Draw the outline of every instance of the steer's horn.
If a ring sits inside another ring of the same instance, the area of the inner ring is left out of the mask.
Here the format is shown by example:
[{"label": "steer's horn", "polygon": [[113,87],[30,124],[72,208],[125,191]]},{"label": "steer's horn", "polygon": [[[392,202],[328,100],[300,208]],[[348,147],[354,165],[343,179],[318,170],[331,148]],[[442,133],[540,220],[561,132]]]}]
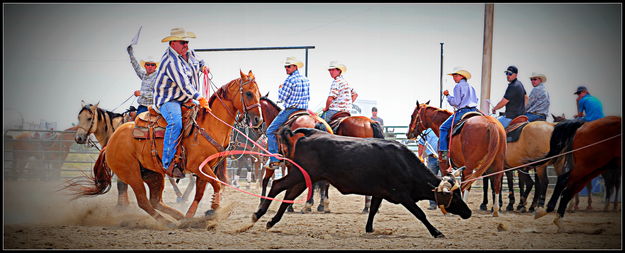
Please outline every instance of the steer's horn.
[{"label": "steer's horn", "polygon": [[460,187],[459,183],[456,181],[455,182],[453,186],[450,191],[452,192]]},{"label": "steer's horn", "polygon": [[460,172],[464,170],[465,168],[465,166],[462,167],[456,170],[452,171],[451,175],[452,174],[455,178],[456,177],[460,176]]}]

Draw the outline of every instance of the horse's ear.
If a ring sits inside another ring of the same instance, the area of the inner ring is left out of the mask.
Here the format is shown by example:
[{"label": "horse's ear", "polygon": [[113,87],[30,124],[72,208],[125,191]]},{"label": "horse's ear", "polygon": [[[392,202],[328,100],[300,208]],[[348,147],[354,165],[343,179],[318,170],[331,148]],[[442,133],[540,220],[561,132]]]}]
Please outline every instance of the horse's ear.
[{"label": "horse's ear", "polygon": [[86,103],[84,100],[81,100],[81,108],[85,107]]},{"label": "horse's ear", "polygon": [[254,75],[251,70],[250,70],[248,74],[248,78],[250,79],[254,79]]},{"label": "horse's ear", "polygon": [[429,105],[430,101],[429,99],[428,101],[424,104]]},{"label": "horse's ear", "polygon": [[416,105],[419,106],[419,103],[417,98]]},{"label": "horse's ear", "polygon": [[269,90],[266,95],[263,97],[267,97],[268,99],[269,94]]},{"label": "horse's ear", "polygon": [[99,100],[98,103],[95,104],[95,107],[98,107],[99,103]]},{"label": "horse's ear", "polygon": [[241,71],[243,70],[240,70],[240,75],[242,80],[247,80],[247,76]]}]

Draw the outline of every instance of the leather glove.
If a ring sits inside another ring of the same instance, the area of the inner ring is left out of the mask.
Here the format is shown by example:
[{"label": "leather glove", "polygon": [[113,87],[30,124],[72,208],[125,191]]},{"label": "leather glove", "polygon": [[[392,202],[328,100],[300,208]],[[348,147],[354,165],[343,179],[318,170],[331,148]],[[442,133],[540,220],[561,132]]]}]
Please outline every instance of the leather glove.
[{"label": "leather glove", "polygon": [[198,100],[200,104],[201,108],[202,107],[208,108],[208,102],[206,98],[204,97],[200,97]]},{"label": "leather glove", "polygon": [[444,90],[443,93],[443,95],[448,96],[449,95],[449,91],[448,90]]},{"label": "leather glove", "polygon": [[134,96],[140,96],[141,94],[140,90],[136,90],[135,92],[134,90]]}]

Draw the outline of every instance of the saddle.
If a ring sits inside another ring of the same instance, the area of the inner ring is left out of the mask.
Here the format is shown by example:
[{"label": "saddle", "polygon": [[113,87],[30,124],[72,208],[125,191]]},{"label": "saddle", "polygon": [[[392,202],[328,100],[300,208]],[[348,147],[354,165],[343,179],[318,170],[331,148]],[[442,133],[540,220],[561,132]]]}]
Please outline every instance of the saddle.
[{"label": "saddle", "polygon": [[310,114],[306,111],[308,110],[298,110],[290,114],[287,120],[283,125],[288,126],[289,126],[299,117],[304,115],[308,115]]},{"label": "saddle", "polygon": [[485,115],[481,112],[477,111],[472,111],[474,112],[469,112],[465,114],[462,116],[460,121],[455,124],[454,123],[453,129],[452,136],[459,134],[466,121],[470,118],[476,116],[481,116]]},{"label": "saddle", "polygon": [[506,134],[506,143],[510,143],[518,141],[519,138],[523,128],[529,123],[528,118],[527,116],[523,115],[522,115],[515,118],[511,121],[509,126],[505,128]]},{"label": "saddle", "polygon": [[[164,138],[165,131],[167,123],[163,116],[150,105],[147,112],[144,112],[136,116],[135,121],[135,126],[133,130],[133,137],[136,139],[150,140],[152,143],[151,147],[152,147],[151,153],[155,164],[159,164],[162,166],[161,160],[156,149],[156,139],[160,139]],[[181,110],[183,127],[182,132],[177,141],[175,148],[176,152],[172,161],[169,167],[165,172],[171,177],[178,178],[184,178],[185,158],[185,152],[183,145],[181,149],[177,147],[180,146],[182,138],[189,136],[193,132],[194,126],[194,120],[199,109],[191,100],[181,106]],[[178,167],[178,171],[174,170]]]},{"label": "saddle", "polygon": [[342,122],[342,121],[351,116],[352,115],[348,112],[345,112],[341,111],[332,116],[329,123],[328,121],[328,123],[335,134],[338,130],[338,128]]}]

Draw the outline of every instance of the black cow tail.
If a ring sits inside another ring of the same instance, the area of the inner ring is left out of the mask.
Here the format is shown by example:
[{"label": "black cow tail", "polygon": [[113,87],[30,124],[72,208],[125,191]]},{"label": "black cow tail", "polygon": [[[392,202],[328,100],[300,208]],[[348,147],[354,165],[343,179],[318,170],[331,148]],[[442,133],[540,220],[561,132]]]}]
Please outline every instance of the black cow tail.
[{"label": "black cow tail", "polygon": [[384,133],[382,128],[379,122],[373,121],[375,122],[371,122],[371,126],[373,131],[373,137],[376,138],[384,139]]}]

